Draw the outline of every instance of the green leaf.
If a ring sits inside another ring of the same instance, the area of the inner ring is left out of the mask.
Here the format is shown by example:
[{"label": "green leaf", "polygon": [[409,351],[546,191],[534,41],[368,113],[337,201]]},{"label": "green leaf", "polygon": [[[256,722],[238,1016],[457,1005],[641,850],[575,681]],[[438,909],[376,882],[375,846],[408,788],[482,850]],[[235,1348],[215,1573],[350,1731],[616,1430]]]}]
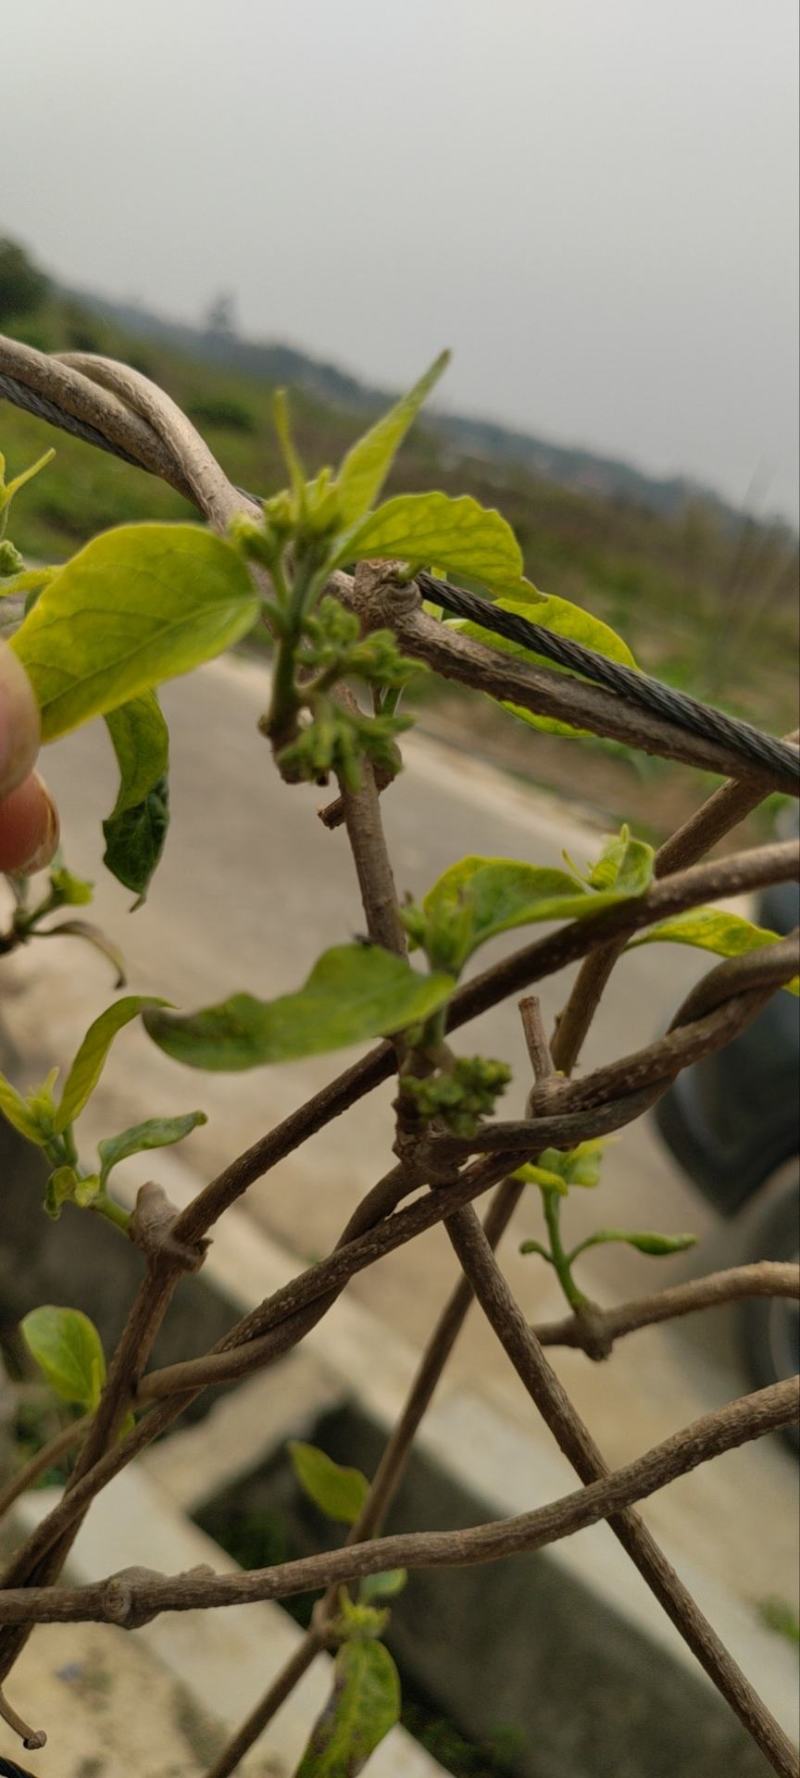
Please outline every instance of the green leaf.
[{"label": "green leaf", "polygon": [[663,1235],[648,1231],[629,1231],[610,1228],[599,1230],[576,1247],[569,1256],[570,1261],[589,1248],[601,1245],[619,1243],[625,1244],[648,1256],[665,1257],[687,1250],[696,1244],[697,1236],[693,1234]]},{"label": "green leaf", "polygon": [[584,1141],[571,1150],[565,1151],[549,1148],[543,1150],[536,1163],[526,1163],[514,1172],[514,1177],[522,1182],[536,1184],[540,1189],[557,1191],[561,1195],[566,1195],[570,1186],[594,1189],[599,1181],[604,1149],[607,1145],[607,1138],[593,1138]]},{"label": "green leaf", "polygon": [[385,1646],[379,1641],[354,1639],[346,1642],[337,1653],[334,1671],[334,1685],[330,1700],[314,1727],[308,1745],[297,1769],[296,1778],[355,1778],[380,1742],[400,1718],[400,1682],[394,1662]]},{"label": "green leaf", "polygon": [[[739,915],[712,907],[701,907],[666,920],[645,930],[640,936],[628,943],[627,950],[643,944],[665,941],[675,942],[703,949],[724,958],[739,956],[780,941],[780,935],[756,925]],[[796,977],[784,985],[787,991],[795,995],[800,994],[800,978]]]},{"label": "green leaf", "polygon": [[407,1583],[407,1571],[401,1568],[364,1576],[359,1583],[359,1599],[367,1604],[373,1600],[384,1600],[395,1596],[403,1590]]},{"label": "green leaf", "polygon": [[59,571],[52,567],[40,567],[33,569],[23,569],[9,579],[4,579],[0,585],[0,597],[24,595],[25,611],[31,609],[43,590]]},{"label": "green leaf", "polygon": [[155,783],[142,802],[120,814],[114,814],[102,823],[106,845],[102,861],[114,877],[137,896],[136,908],[144,902],[149,885],[161,857],[169,825],[169,795],[168,780],[165,775]]},{"label": "green leaf", "polygon": [[54,1170],[48,1178],[45,1194],[45,1210],[53,1220],[58,1220],[64,1204],[70,1202],[83,1209],[91,1206],[101,1193],[101,1182],[98,1174],[82,1175],[71,1165],[64,1165]]},{"label": "green leaf", "polygon": [[106,721],[120,773],[120,783],[111,818],[124,814],[140,805],[167,771],[169,762],[169,731],[155,693],[151,691],[129,701],[107,715]]},{"label": "green leaf", "polygon": [[193,1130],[207,1122],[206,1114],[200,1110],[169,1118],[151,1118],[131,1127],[114,1137],[98,1142],[98,1152],[101,1161],[100,1184],[104,1186],[113,1167],[134,1154],[175,1144],[179,1142]]},{"label": "green leaf", "polygon": [[519,578],[523,565],[519,546],[511,528],[497,510],[483,508],[470,496],[450,497],[440,492],[400,496],[385,503],[341,539],[332,566],[367,558],[400,558],[416,568],[435,561],[449,572],[467,574],[490,583]]},{"label": "green leaf", "polygon": [[55,1133],[61,1133],[74,1121],[89,1099],[100,1077],[111,1045],[116,1034],[147,1008],[164,1006],[166,1002],[154,996],[127,996],[115,1002],[91,1024],[74,1060],[66,1080],[54,1123]]},{"label": "green leaf", "polygon": [[36,1118],[30,1110],[25,1100],[4,1076],[0,1073],[0,1112],[13,1127],[28,1140],[41,1147],[46,1146],[48,1136],[42,1130]]},{"label": "green leaf", "polygon": [[455,982],[445,974],[418,975],[406,962],[377,946],[355,944],[331,948],[321,956],[301,990],[267,1003],[248,994],[236,994],[224,1003],[187,1015],[159,1012],[146,1013],[144,1022],[153,1040],[171,1057],[188,1065],[218,1071],[233,1071],[313,1055],[402,1030],[425,1019],[448,1000]]},{"label": "green leaf", "polygon": [[90,881],[79,878],[65,867],[61,866],[50,870],[50,893],[59,906],[71,906],[88,905],[93,900],[93,885]]},{"label": "green leaf", "polygon": [[451,866],[426,895],[421,906],[427,922],[426,950],[434,966],[458,972],[476,948],[497,934],[520,925],[553,920],[568,920],[585,917],[640,893],[635,877],[633,886],[596,892],[584,887],[565,871],[529,865],[515,860],[470,856]]},{"label": "green leaf", "polygon": [[318,1508],[330,1518],[349,1524],[355,1523],[367,1498],[369,1487],[367,1479],[358,1469],[345,1467],[335,1462],[322,1450],[308,1443],[291,1441],[288,1447],[295,1475],[303,1490]]},{"label": "green leaf", "polygon": [[629,826],[624,823],[618,834],[610,838],[597,861],[588,874],[587,880],[591,888],[599,891],[614,889],[629,894],[643,894],[652,882],[655,856],[655,848],[646,842],[631,837]]},{"label": "green leaf", "polygon": [[414,387],[373,426],[349,451],[341,464],[336,483],[339,510],[343,524],[350,524],[371,508],[379,494],[395,456],[423,403],[449,363],[450,353],[446,350],[435,361]]},{"label": "green leaf", "polygon": [[[628,646],[612,628],[573,602],[554,596],[537,594],[535,610],[531,612],[529,599],[499,597],[496,602],[500,609],[535,622],[553,633],[578,642],[613,661],[635,668],[636,662]],[[569,670],[530,649],[472,623],[458,620],[457,627],[461,634],[520,660],[571,676]],[[501,707],[533,728],[570,737],[585,737],[589,732],[554,718],[541,716],[510,702],[502,701]]]},{"label": "green leaf", "polygon": [[132,524],[102,534],[89,543],[51,580],[11,642],[30,677],[40,706],[44,741],[52,740],[97,715],[105,715],[166,679],[188,671],[232,644],[250,628],[258,615],[259,601],[241,557],[232,544],[192,525]]},{"label": "green leaf", "polygon": [[93,1323],[82,1311],[46,1305],[32,1310],[21,1322],[21,1331],[31,1355],[60,1399],[92,1410],[97,1406],[106,1372],[105,1359],[99,1335]]}]

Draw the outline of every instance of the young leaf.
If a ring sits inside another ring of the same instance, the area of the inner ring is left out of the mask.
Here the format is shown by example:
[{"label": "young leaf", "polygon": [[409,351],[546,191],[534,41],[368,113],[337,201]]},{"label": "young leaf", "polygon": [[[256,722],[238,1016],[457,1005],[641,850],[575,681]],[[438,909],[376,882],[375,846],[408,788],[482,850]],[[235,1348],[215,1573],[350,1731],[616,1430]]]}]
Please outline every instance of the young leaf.
[{"label": "young leaf", "polygon": [[[665,941],[670,941],[701,948],[724,958],[734,957],[779,942],[779,935],[756,925],[740,915],[711,907],[701,907],[668,919],[647,929],[627,946],[628,950],[643,944]],[[787,991],[795,995],[800,994],[800,978],[795,977],[784,985]]]},{"label": "young leaf", "polygon": [[165,1002],[160,998],[151,996],[127,996],[114,1003],[92,1023],[78,1051],[66,1080],[54,1123],[55,1133],[61,1133],[75,1120],[89,1099],[100,1077],[112,1042],[117,1033],[147,1008],[165,1006]]},{"label": "young leaf", "polygon": [[188,671],[235,642],[257,619],[259,602],[243,560],[233,545],[196,526],[134,523],[105,533],[92,540],[51,580],[11,643],[30,676],[40,706],[43,740],[52,740],[95,716],[105,715],[164,680]]},{"label": "young leaf", "polygon": [[412,389],[354,444],[343,460],[336,481],[339,513],[344,524],[351,524],[369,510],[378,496],[396,454],[423,403],[449,363],[450,352],[444,351]]},{"label": "young leaf", "polygon": [[330,1518],[349,1524],[355,1523],[370,1491],[367,1479],[358,1469],[341,1466],[320,1449],[308,1443],[291,1441],[288,1448],[296,1478],[303,1490],[318,1508]]},{"label": "young leaf", "polygon": [[78,906],[90,904],[93,898],[93,883],[78,877],[63,866],[58,866],[50,870],[50,893],[56,906]]},{"label": "young leaf", "polygon": [[500,932],[528,923],[583,918],[641,892],[637,886],[596,892],[582,887],[572,876],[560,870],[531,866],[515,860],[469,856],[447,869],[424,898],[422,908],[427,920],[426,950],[435,967],[459,971],[476,948]]},{"label": "young leaf", "polygon": [[168,780],[165,775],[155,783],[141,802],[119,814],[113,814],[101,824],[106,845],[102,861],[115,878],[137,896],[136,908],[144,902],[149,884],[160,860],[169,826],[169,797]]},{"label": "young leaf", "polygon": [[99,1335],[93,1323],[83,1312],[74,1309],[45,1305],[31,1311],[21,1322],[21,1332],[33,1358],[60,1399],[93,1410],[97,1405],[106,1373],[105,1359]]},{"label": "young leaf", "polygon": [[120,783],[111,818],[121,815],[138,806],[169,769],[169,731],[155,693],[150,691],[124,704],[107,715],[106,721],[120,773]]},{"label": "young leaf", "polygon": [[355,944],[335,947],[322,954],[301,990],[268,1003],[241,993],[220,1004],[189,1015],[153,1011],[146,1013],[144,1023],[155,1043],[176,1060],[209,1070],[232,1071],[314,1055],[398,1031],[423,1020],[448,1000],[455,982],[446,974],[418,975],[406,962],[377,946]]},{"label": "young leaf", "polygon": [[555,1191],[564,1196],[571,1185],[585,1188],[594,1188],[599,1182],[603,1153],[607,1143],[606,1138],[593,1138],[586,1140],[567,1152],[548,1147],[540,1155],[537,1163],[527,1163],[515,1171],[514,1177],[525,1183],[534,1183],[542,1189]]},{"label": "young leaf", "polygon": [[98,1174],[82,1175],[72,1166],[64,1165],[54,1170],[48,1178],[45,1194],[45,1208],[48,1215],[54,1220],[59,1220],[64,1203],[72,1202],[80,1208],[88,1208],[94,1203],[101,1190],[101,1182]]},{"label": "young leaf", "polygon": [[137,1153],[172,1145],[180,1141],[194,1129],[207,1123],[206,1113],[195,1111],[188,1114],[167,1118],[152,1118],[133,1126],[114,1137],[98,1142],[98,1152],[101,1161],[100,1182],[104,1188],[112,1168],[125,1159]]},{"label": "young leaf", "polygon": [[376,1600],[381,1601],[395,1596],[403,1590],[407,1583],[407,1571],[402,1568],[364,1576],[359,1583],[359,1599],[366,1604]]},{"label": "young leaf", "polygon": [[388,1651],[381,1642],[370,1639],[353,1639],[344,1643],[336,1656],[332,1696],[312,1730],[309,1742],[296,1773],[296,1778],[356,1778],[373,1751],[398,1720],[400,1711],[400,1685],[396,1667]]},{"label": "young leaf", "polygon": [[343,536],[332,566],[367,558],[400,558],[416,568],[435,560],[448,572],[468,574],[491,585],[494,581],[505,582],[523,573],[520,548],[509,525],[496,510],[483,508],[470,496],[451,497],[439,492],[423,494],[401,495],[387,502]]},{"label": "young leaf", "polygon": [[[553,595],[538,595],[534,611],[529,599],[499,597],[496,602],[500,609],[533,621],[556,634],[577,642],[624,665],[635,667],[636,662],[627,644],[610,626],[572,602]],[[522,645],[469,622],[459,620],[457,626],[461,634],[520,660],[566,674],[568,670]],[[540,716],[522,707],[503,701],[501,707],[533,728],[570,737],[585,737],[589,732],[553,718]]]},{"label": "young leaf", "polygon": [[40,1125],[23,1098],[5,1077],[0,1073],[0,1112],[13,1127],[28,1140],[42,1147],[46,1146],[48,1138],[42,1131]]},{"label": "young leaf", "polygon": [[646,842],[631,837],[628,825],[624,823],[619,833],[610,838],[597,861],[588,874],[587,880],[591,888],[598,891],[613,889],[630,894],[641,894],[649,887],[652,880],[655,855],[654,848]]},{"label": "young leaf", "polygon": [[[568,1192],[568,1185],[563,1176],[559,1173],[536,1163],[526,1163],[514,1171],[513,1177],[521,1183],[537,1185],[542,1191],[552,1191],[557,1193],[561,1196],[566,1196]],[[523,1247],[520,1251],[528,1251],[528,1247]],[[539,1250],[534,1242],[534,1250]]]},{"label": "young leaf", "polygon": [[614,1229],[601,1229],[579,1244],[569,1256],[571,1262],[589,1247],[617,1243],[627,1244],[643,1254],[656,1257],[666,1257],[687,1250],[696,1244],[697,1238],[694,1234],[664,1235],[648,1231],[629,1231]]},{"label": "young leaf", "polygon": [[0,583],[0,597],[15,596],[23,598],[25,612],[31,609],[43,590],[54,577],[58,570],[52,567],[39,567],[32,569],[23,569],[18,573]]}]

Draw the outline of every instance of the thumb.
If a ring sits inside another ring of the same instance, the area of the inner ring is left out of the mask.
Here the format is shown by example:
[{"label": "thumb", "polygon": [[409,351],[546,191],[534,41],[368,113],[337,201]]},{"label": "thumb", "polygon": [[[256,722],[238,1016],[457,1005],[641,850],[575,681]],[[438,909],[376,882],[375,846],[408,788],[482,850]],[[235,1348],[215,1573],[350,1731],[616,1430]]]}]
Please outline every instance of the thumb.
[{"label": "thumb", "polygon": [[4,642],[0,647],[0,800],[8,796],[28,775],[37,756],[40,740],[40,722],[38,709],[30,682],[24,669],[11,649]]}]

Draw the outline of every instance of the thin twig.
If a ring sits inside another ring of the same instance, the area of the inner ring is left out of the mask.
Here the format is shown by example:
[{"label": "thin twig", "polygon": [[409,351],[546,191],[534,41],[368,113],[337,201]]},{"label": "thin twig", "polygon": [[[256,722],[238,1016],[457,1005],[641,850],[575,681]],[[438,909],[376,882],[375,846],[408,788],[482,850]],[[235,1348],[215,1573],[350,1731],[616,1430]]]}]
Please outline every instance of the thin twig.
[{"label": "thin twig", "polygon": [[681,1283],[608,1309],[592,1305],[590,1322],[573,1314],[556,1321],[536,1325],[533,1330],[541,1346],[565,1346],[584,1350],[592,1358],[608,1358],[616,1339],[648,1326],[733,1302],[755,1298],[777,1298],[800,1299],[800,1267],[790,1263],[763,1261],[732,1268]]},{"label": "thin twig", "polygon": [[[609,1475],[603,1457],[549,1363],[537,1339],[527,1325],[486,1241],[474,1211],[466,1208],[447,1220],[447,1231],[478,1300],[518,1374],[564,1453],[584,1483],[603,1483]],[[638,1516],[628,1510],[611,1515],[611,1528],[692,1651],[781,1778],[795,1778],[795,1755],[786,1737],[738,1667]]]},{"label": "thin twig", "polygon": [[30,1459],[11,1476],[0,1492],[0,1518],[4,1517],[16,1500],[39,1480],[40,1476],[59,1463],[83,1438],[90,1423],[89,1416],[83,1416],[64,1427]]},{"label": "thin twig", "polygon": [[[526,945],[457,989],[448,1009],[448,1031],[454,1030],[496,1005],[509,994],[522,991],[615,937],[627,939],[644,928],[693,906],[793,878],[797,874],[798,847],[791,840],[697,866],[652,887],[646,895],[576,921]],[[175,1226],[175,1238],[191,1245],[204,1236],[223,1212],[272,1167],[391,1075],[395,1067],[392,1045],[383,1043],[332,1081],[227,1166],[186,1207]],[[557,1054],[556,1065],[564,1069],[564,1061]]]},{"label": "thin twig", "polygon": [[[657,850],[654,861],[654,876],[659,880],[685,870],[696,863],[763,801],[763,788],[747,780],[735,780],[718,788]],[[570,1074],[576,1064],[603,993],[615,965],[625,948],[625,939],[618,939],[606,946],[594,950],[583,960],[562,1013],[558,1018],[554,1043],[559,1067]],[[796,731],[785,738],[797,743]]]}]

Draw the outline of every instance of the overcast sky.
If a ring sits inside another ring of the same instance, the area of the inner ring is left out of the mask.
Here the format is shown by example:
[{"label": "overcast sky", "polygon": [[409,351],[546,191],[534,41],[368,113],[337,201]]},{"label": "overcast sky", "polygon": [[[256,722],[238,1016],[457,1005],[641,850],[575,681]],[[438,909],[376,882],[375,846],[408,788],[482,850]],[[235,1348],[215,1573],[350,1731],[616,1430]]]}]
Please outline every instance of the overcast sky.
[{"label": "overcast sky", "polygon": [[627,458],[655,472],[688,471],[738,500],[797,515],[797,0],[130,0],[1,0],[0,232],[13,233],[62,278],[197,320],[220,289],[236,291],[242,331],[291,341],[388,386],[410,382],[444,343],[456,349],[442,402]]}]

